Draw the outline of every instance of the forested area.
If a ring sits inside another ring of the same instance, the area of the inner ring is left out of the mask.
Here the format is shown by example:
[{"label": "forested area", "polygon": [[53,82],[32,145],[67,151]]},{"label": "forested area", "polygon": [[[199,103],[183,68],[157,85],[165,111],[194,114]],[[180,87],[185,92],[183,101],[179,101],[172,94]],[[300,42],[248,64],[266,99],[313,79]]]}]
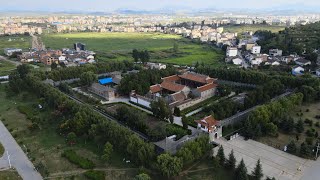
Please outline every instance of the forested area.
[{"label": "forested area", "polygon": [[122,78],[120,86],[118,88],[121,94],[127,95],[132,91],[130,90],[135,90],[136,92],[137,93],[142,95],[146,94],[149,90],[150,86],[161,82],[161,78],[175,74],[176,74],[176,70],[173,66],[169,66],[165,69],[160,70],[154,69],[142,70],[139,72],[135,74],[130,74]]}]

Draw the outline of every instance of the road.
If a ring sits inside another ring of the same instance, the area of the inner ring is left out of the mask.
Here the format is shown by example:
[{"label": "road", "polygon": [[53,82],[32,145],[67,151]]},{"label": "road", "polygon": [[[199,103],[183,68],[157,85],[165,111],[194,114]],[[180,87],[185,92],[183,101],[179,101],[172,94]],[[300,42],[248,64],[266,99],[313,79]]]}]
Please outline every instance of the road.
[{"label": "road", "polygon": [[32,36],[32,49],[36,49],[40,51],[45,49],[45,47],[43,43],[39,37],[33,34],[29,34]]},{"label": "road", "polygon": [[[25,180],[41,180],[43,179],[41,175],[36,171],[34,170],[34,166],[25,154],[12,136],[2,122],[1,120],[0,122],[0,141],[1,143],[8,152],[10,156],[10,161],[12,165],[17,171],[21,177]],[[0,169],[4,168],[9,168],[9,162],[6,154],[6,152],[2,158],[0,158]]]},{"label": "road", "polygon": [[311,166],[310,168],[309,166],[309,168],[305,170],[304,174],[302,176],[301,180],[313,180],[320,179],[320,158],[318,158],[318,160],[313,162]]}]

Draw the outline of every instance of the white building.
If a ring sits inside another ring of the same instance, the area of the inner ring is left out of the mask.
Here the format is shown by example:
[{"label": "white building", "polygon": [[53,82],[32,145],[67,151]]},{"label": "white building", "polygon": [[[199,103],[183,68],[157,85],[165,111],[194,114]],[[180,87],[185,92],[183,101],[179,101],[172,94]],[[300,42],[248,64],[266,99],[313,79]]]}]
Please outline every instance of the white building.
[{"label": "white building", "polygon": [[303,75],[303,74],[305,70],[303,67],[299,66],[294,66],[292,69],[292,74],[296,76]]},{"label": "white building", "polygon": [[251,53],[254,54],[260,54],[261,50],[261,46],[253,46],[251,50]]},{"label": "white building", "polygon": [[295,62],[297,65],[302,66],[311,65],[311,61],[305,59],[303,58],[299,58],[301,59],[297,59]]},{"label": "white building", "polygon": [[276,49],[270,49],[269,51],[269,55],[272,56],[282,56],[282,50]]},{"label": "white building", "polygon": [[235,47],[228,47],[226,52],[226,56],[229,57],[234,57],[238,55],[238,49]]},{"label": "white building", "polygon": [[161,70],[162,69],[166,69],[166,65],[165,64],[157,63],[147,63],[147,64],[150,68],[151,69],[156,69]]},{"label": "white building", "polygon": [[238,65],[242,65],[242,59],[238,58],[236,58],[232,60],[233,64]]},{"label": "white building", "polygon": [[4,52],[7,56],[11,56],[15,53],[18,52],[22,52],[22,49],[16,48],[6,48],[5,50],[4,48]]},{"label": "white building", "polygon": [[220,121],[216,120],[211,115],[199,120],[194,121],[197,123],[197,128],[205,132],[209,133],[210,141],[214,141],[216,139],[220,139],[218,138],[222,137],[222,127],[220,125]]}]

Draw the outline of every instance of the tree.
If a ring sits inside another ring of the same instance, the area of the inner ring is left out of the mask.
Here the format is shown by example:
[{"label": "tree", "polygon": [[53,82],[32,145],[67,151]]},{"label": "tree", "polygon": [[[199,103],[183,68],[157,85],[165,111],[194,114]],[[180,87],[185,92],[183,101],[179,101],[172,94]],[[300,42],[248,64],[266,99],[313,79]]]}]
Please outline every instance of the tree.
[{"label": "tree", "polygon": [[70,132],[69,134],[68,132],[67,139],[68,144],[72,145],[75,144],[76,138],[76,134],[74,132]]},{"label": "tree", "polygon": [[165,153],[167,154],[162,154],[157,157],[157,162],[158,168],[163,175],[169,178],[170,177],[177,175],[181,172],[183,165],[182,161],[180,158],[171,156],[172,155]]},{"label": "tree", "polygon": [[298,133],[302,133],[304,130],[304,124],[302,120],[303,119],[299,119],[296,125],[295,126],[296,130]]},{"label": "tree", "polygon": [[186,116],[183,116],[182,118],[182,122],[183,128],[188,129],[188,120]]},{"label": "tree", "polygon": [[292,153],[292,154],[296,153],[297,149],[295,142],[293,140],[291,141],[290,142],[287,147],[287,152]]},{"label": "tree", "polygon": [[247,169],[243,160],[244,159],[242,159],[236,169],[235,174],[235,180],[247,180],[249,179],[247,173]]},{"label": "tree", "polygon": [[169,107],[165,101],[163,100],[165,99],[159,98],[158,101],[152,101],[150,105],[151,107],[151,109],[154,115],[161,120],[168,120],[170,118],[171,112],[170,108]]},{"label": "tree", "polygon": [[308,146],[305,142],[303,142],[300,147],[300,156],[305,157],[306,157],[310,156],[311,152],[310,153],[310,148]]},{"label": "tree", "polygon": [[176,107],[174,109],[174,114],[179,117],[181,116],[181,113],[180,108]]},{"label": "tree", "polygon": [[148,174],[142,173],[137,175],[136,175],[134,179],[135,180],[151,180],[151,178]]},{"label": "tree", "polygon": [[263,176],[262,168],[261,166],[260,159],[259,159],[256,164],[256,166],[252,173],[252,176],[254,180],[261,180]]},{"label": "tree", "polygon": [[217,153],[217,157],[219,161],[219,164],[222,166],[226,165],[225,164],[225,158],[223,146],[220,146]]},{"label": "tree", "polygon": [[177,42],[174,42],[173,46],[173,50],[176,54],[179,50],[179,46]]},{"label": "tree", "polygon": [[54,61],[51,65],[51,70],[57,69],[58,66],[57,65]]},{"label": "tree", "polygon": [[229,155],[229,159],[228,157],[227,164],[226,165],[228,169],[233,170],[235,170],[236,166],[236,158],[235,160],[233,149]]},{"label": "tree", "polygon": [[17,71],[22,79],[24,79],[30,71],[30,66],[26,65],[28,64],[23,64],[18,66],[17,67]]},{"label": "tree", "polygon": [[113,145],[109,142],[107,142],[104,147],[102,158],[103,160],[108,161],[109,161],[111,155],[113,151]]},{"label": "tree", "polygon": [[139,60],[140,55],[138,50],[137,49],[133,49],[132,54],[132,56],[135,62],[138,62]]},{"label": "tree", "polygon": [[89,71],[87,72],[85,72],[80,75],[80,81],[82,85],[86,86],[90,86],[93,82],[97,81],[97,74],[96,76],[93,72]]}]

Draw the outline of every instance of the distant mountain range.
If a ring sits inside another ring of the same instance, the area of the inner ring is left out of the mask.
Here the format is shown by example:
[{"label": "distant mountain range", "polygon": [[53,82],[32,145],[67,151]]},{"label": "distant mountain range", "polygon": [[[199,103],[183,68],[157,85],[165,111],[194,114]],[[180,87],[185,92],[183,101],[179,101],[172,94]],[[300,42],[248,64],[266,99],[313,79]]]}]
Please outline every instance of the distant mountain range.
[{"label": "distant mountain range", "polygon": [[163,7],[156,10],[136,10],[127,8],[119,9],[112,11],[79,11],[67,10],[61,11],[47,10],[49,11],[41,10],[37,11],[37,10],[30,11],[20,10],[0,10],[0,15],[4,15],[8,14],[12,15],[16,14],[21,15],[26,14],[84,14],[99,15],[122,14],[134,15],[151,14],[165,14],[172,15],[176,14],[195,15],[201,15],[224,14],[235,14],[258,15],[287,15],[308,14],[313,13],[320,14],[320,7],[316,7],[306,6],[299,4],[293,4],[285,7],[281,6],[282,7],[277,7],[260,9],[240,8],[215,8],[195,9],[191,7],[183,6],[175,7],[169,6],[171,7]]}]

